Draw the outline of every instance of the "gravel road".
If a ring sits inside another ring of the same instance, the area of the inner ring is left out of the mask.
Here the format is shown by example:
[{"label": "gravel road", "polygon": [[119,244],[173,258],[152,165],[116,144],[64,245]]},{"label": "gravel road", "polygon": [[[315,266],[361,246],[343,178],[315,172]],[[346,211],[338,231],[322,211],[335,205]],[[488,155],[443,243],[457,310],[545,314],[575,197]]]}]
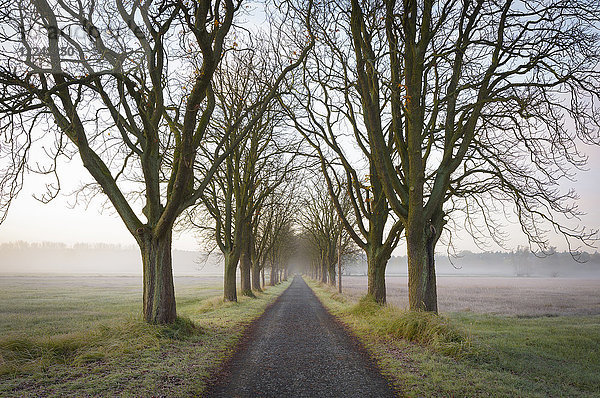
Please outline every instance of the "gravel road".
[{"label": "gravel road", "polygon": [[209,387],[206,396],[213,397],[375,397],[381,398],[397,396],[357,340],[346,331],[325,309],[308,286],[300,276],[295,276],[290,286],[265,312],[250,328],[239,349],[224,367],[214,383]]}]

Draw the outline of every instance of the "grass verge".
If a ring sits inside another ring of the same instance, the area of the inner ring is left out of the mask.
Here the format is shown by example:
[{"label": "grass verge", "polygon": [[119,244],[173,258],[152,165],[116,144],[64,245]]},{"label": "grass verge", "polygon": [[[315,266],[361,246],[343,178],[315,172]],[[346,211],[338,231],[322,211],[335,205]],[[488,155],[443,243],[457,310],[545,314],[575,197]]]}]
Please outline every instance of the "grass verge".
[{"label": "grass verge", "polygon": [[440,317],[427,314],[409,314],[391,306],[380,307],[367,298],[355,302],[317,282],[306,280],[323,304],[353,331],[377,360],[384,372],[406,396],[415,397],[427,396],[500,397],[514,396],[529,397],[565,396],[572,397],[600,397],[600,316],[546,317],[528,318],[460,313],[447,314]]},{"label": "grass verge", "polygon": [[[0,321],[6,330],[0,341],[0,397],[25,396],[61,397],[68,396],[106,396],[139,397],[162,396],[172,397],[187,396],[201,396],[207,379],[220,363],[230,355],[246,326],[262,312],[290,284],[286,282],[256,294],[256,298],[240,297],[237,303],[224,302],[219,297],[205,296],[196,289],[185,289],[178,297],[178,320],[171,326],[154,326],[144,323],[137,313],[141,301],[125,299],[111,301],[99,294],[86,305],[77,301],[48,303],[53,301],[53,293],[40,294],[40,299],[31,303],[24,298],[4,297],[10,308],[0,313]],[[26,308],[34,308],[39,305],[44,308],[43,314],[27,313]],[[5,321],[20,314],[15,326],[5,325]],[[86,293],[76,290],[72,297],[87,298]],[[38,317],[48,317],[47,324],[39,321]],[[117,316],[113,315],[115,310],[124,310]],[[71,311],[80,312],[77,317]]]}]

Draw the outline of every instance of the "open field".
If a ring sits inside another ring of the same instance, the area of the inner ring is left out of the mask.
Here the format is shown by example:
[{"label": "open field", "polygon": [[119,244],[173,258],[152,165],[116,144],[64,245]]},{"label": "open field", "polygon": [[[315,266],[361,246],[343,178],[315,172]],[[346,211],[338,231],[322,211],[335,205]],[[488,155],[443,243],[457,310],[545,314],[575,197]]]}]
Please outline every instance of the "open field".
[{"label": "open field", "polygon": [[[66,276],[68,275],[24,275],[20,276],[0,275],[0,299],[3,304],[0,310],[0,335],[6,337],[26,331],[32,335],[71,333],[75,326],[86,328],[102,322],[118,321],[128,317],[133,319],[141,315],[142,291],[142,276],[108,276],[96,275]],[[222,294],[222,277],[175,277],[175,284],[179,314],[187,315],[186,307],[207,298]]]},{"label": "open field", "polygon": [[[15,276],[1,275],[0,281],[0,397],[42,396],[188,396],[202,393],[208,377],[218,364],[230,354],[245,325],[261,313],[270,302],[287,287],[287,282],[271,289],[256,299],[242,298],[238,304],[220,301],[222,279],[218,277],[175,277],[179,316],[184,316],[176,325],[168,327],[150,326],[141,321],[141,276],[59,276],[41,275]],[[600,336],[599,285],[597,280],[510,278],[471,278],[439,277],[439,301],[444,317],[433,327],[443,335],[428,340],[419,338],[418,319],[408,322],[408,329],[416,327],[417,332],[409,338],[398,336],[399,325],[406,321],[397,309],[391,307],[383,311],[353,310],[357,299],[366,292],[366,277],[344,277],[345,295],[339,296],[330,289],[311,282],[322,301],[360,337],[384,370],[407,396],[508,396],[541,397],[547,396],[600,397]],[[388,277],[388,300],[402,306],[406,299],[406,277]]]},{"label": "open field", "polygon": [[[473,397],[544,397],[553,396],[576,397],[600,397],[600,315],[573,315],[598,313],[598,281],[554,280],[509,280],[494,278],[465,278],[461,282],[454,278],[440,278],[439,300],[442,311],[447,312],[439,318],[405,312],[391,305],[385,307],[369,306],[366,301],[357,302],[357,297],[366,291],[361,278],[345,277],[349,294],[340,295],[332,288],[313,281],[310,285],[324,304],[358,335],[383,370],[406,396]],[[389,278],[388,287],[392,302],[403,303],[400,288],[393,289],[406,278]],[[591,297],[577,298],[577,293]],[[548,313],[553,316],[535,316]],[[461,305],[472,310],[466,312]],[[469,282],[478,282],[473,287]],[[544,300],[550,300],[547,307]]]},{"label": "open field", "polygon": [[[462,277],[440,276],[437,280],[439,309],[440,313],[465,312],[525,316],[558,315],[600,315],[600,279],[489,277]],[[400,308],[407,308],[408,301],[407,276],[386,276],[387,301]],[[342,276],[344,294],[356,299],[367,293],[367,277],[359,276]]]},{"label": "open field", "polygon": [[287,282],[269,289],[256,299],[240,298],[240,303],[223,303],[220,298],[222,281],[221,277],[175,277],[175,283],[179,320],[175,325],[167,327],[146,325],[141,319],[142,286],[140,277],[133,276],[113,277],[88,275],[84,276],[13,276],[1,275],[0,280],[0,300],[3,304],[0,308],[0,397],[43,396],[170,396],[188,396],[200,394],[212,370],[228,355],[240,336],[244,326],[260,314],[269,303],[287,287]]}]

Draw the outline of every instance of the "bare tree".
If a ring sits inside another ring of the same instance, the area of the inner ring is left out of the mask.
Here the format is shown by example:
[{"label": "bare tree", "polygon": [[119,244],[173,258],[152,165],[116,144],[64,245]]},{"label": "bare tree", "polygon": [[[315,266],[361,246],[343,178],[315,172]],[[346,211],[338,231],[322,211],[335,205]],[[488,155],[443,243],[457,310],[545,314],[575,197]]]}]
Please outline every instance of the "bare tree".
[{"label": "bare tree", "polygon": [[[548,246],[548,231],[553,230],[563,235],[569,245],[574,241],[589,245],[597,236],[595,231],[569,227],[565,219],[579,216],[572,193],[558,191],[558,182],[570,178],[572,169],[583,166],[586,160],[578,151],[577,142],[598,144],[598,98],[600,78],[599,3],[583,0],[520,2],[510,0],[496,1],[393,1],[352,0],[348,2],[326,2],[320,5],[313,28],[320,38],[316,52],[321,60],[333,52],[347,67],[332,71],[328,63],[320,64],[326,84],[331,73],[344,79],[345,85],[337,85],[337,115],[356,119],[361,140],[368,143],[375,174],[390,206],[403,225],[407,242],[409,274],[409,303],[412,310],[437,311],[434,256],[436,244],[449,221],[465,218],[467,229],[477,239],[489,237],[498,241],[503,240],[496,218],[514,209],[522,228],[532,245],[544,251]],[[360,106],[350,109],[347,97],[355,104]]]},{"label": "bare tree", "polygon": [[356,247],[347,229],[343,228],[343,222],[350,222],[350,227],[353,231],[355,221],[351,216],[351,205],[350,200],[345,191],[339,190],[333,192],[342,212],[342,217],[340,217],[325,185],[317,183],[307,187],[306,197],[303,201],[302,210],[298,221],[313,249],[312,252],[318,256],[318,263],[320,279],[323,283],[328,282],[335,286],[338,251],[338,242],[341,238],[341,251],[342,255],[355,252]]},{"label": "bare tree", "polygon": [[297,188],[298,177],[296,181],[292,180],[274,190],[255,213],[255,223],[256,227],[252,265],[252,285],[253,289],[260,287],[259,272],[263,271],[263,285],[264,283],[264,269],[270,265],[270,285],[273,286],[279,282],[279,268],[285,264],[285,259],[294,235],[292,227],[299,207],[297,198],[294,193]]},{"label": "bare tree", "polygon": [[[33,0],[3,3],[0,34],[5,49],[0,56],[0,129],[15,151],[1,180],[3,218],[11,198],[18,192],[32,145],[42,139],[55,139],[55,148],[50,154],[50,168],[40,171],[58,176],[55,167],[60,156],[77,153],[96,183],[86,186],[88,196],[102,193],[106,196],[138,243],[142,254],[144,277],[144,318],[151,323],[170,323],[176,316],[171,260],[172,228],[179,215],[201,197],[213,174],[227,155],[223,148],[236,124],[222,134],[220,141],[212,143],[215,156],[199,176],[195,167],[199,150],[206,147],[206,131],[216,105],[211,82],[228,43],[226,39],[242,1],[202,1],[87,2]],[[310,37],[287,56],[288,64],[273,81],[270,92],[252,110],[252,117],[259,120],[284,75],[298,66],[311,45]],[[59,182],[51,186],[44,200],[50,200],[59,192]],[[245,134],[236,134],[240,141]],[[245,113],[239,121],[248,119]]]},{"label": "bare tree", "polygon": [[268,252],[269,264],[271,269],[270,274],[270,285],[274,285],[282,281],[287,279],[287,275],[289,267],[289,260],[296,251],[297,249],[297,240],[293,222],[289,219],[287,219],[280,213],[278,218],[279,224],[279,228],[272,231],[273,244],[270,251]]},{"label": "bare tree", "polygon": [[[252,296],[251,271],[257,224],[257,213],[275,190],[289,179],[297,166],[295,161],[299,143],[285,131],[279,128],[282,115],[274,102],[267,111],[261,111],[261,118],[256,120],[250,112],[246,121],[239,122],[239,118],[271,91],[269,76],[272,69],[271,58],[254,52],[231,53],[222,63],[222,70],[215,82],[216,115],[211,126],[211,134],[216,142],[220,142],[222,132],[233,128],[228,141],[223,145],[230,153],[216,173],[202,197],[203,206],[212,220],[211,224],[193,222],[197,226],[212,231],[206,238],[215,241],[225,260],[224,299],[231,301],[237,300],[235,274],[239,263],[241,276],[240,285],[242,294]],[[203,155],[210,165],[214,160],[214,155],[209,148]],[[195,209],[193,213],[202,212],[202,209]],[[197,168],[204,168],[204,164],[198,164]],[[238,134],[244,134],[240,140]]]},{"label": "bare tree", "polygon": [[[328,14],[332,20],[313,28],[324,41],[310,56],[304,66],[302,85],[295,85],[293,100],[284,105],[294,126],[312,147],[320,163],[320,168],[333,204],[344,226],[353,240],[366,254],[368,267],[368,293],[378,302],[383,304],[386,300],[385,269],[392,252],[398,244],[404,226],[393,213],[384,194],[371,148],[373,143],[360,120],[360,99],[347,88],[352,85],[352,50],[340,40],[332,22],[339,18],[339,14]],[[348,198],[351,209],[344,209],[336,193],[345,191],[344,198]],[[389,148],[394,147],[391,138],[387,144]],[[349,149],[348,141],[354,144]],[[348,219],[349,214],[354,222]]]}]

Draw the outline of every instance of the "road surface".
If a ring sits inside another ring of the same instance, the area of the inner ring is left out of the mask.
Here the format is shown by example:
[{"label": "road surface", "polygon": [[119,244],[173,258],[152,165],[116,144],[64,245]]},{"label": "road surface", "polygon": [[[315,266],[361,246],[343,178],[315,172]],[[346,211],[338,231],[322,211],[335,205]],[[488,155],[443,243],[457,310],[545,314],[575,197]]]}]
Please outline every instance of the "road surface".
[{"label": "road surface", "polygon": [[347,332],[323,306],[300,276],[295,276],[290,286],[265,312],[250,328],[238,350],[224,366],[214,383],[209,386],[206,397],[362,397],[375,397],[380,398],[397,396],[357,340]]}]

